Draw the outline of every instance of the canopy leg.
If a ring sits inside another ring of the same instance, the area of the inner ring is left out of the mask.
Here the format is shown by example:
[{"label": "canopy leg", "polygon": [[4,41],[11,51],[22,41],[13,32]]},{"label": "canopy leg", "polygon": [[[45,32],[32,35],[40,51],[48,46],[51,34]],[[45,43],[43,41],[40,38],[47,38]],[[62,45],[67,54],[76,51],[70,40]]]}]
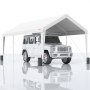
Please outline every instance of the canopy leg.
[{"label": "canopy leg", "polygon": [[42,59],[38,58],[38,65],[41,66],[42,66],[42,61],[44,58],[44,50],[45,38],[45,31],[44,31],[42,32],[41,33],[41,58]]},{"label": "canopy leg", "polygon": [[4,53],[5,45],[5,37],[3,37],[3,55],[4,57]]},{"label": "canopy leg", "polygon": [[14,34],[13,37],[13,51],[12,49],[13,53],[13,88],[14,86]]},{"label": "canopy leg", "polygon": [[13,62],[14,60],[14,35],[13,37]]},{"label": "canopy leg", "polygon": [[86,63],[89,64],[90,64],[90,57],[88,57],[88,42],[87,38],[88,36],[86,32],[85,34],[85,41],[86,53]]},{"label": "canopy leg", "polygon": [[5,84],[5,78],[4,67],[4,56],[5,44],[5,35],[3,38],[3,55],[1,56],[1,60],[3,60],[3,84]]},{"label": "canopy leg", "polygon": [[3,37],[3,53],[2,51],[3,55],[0,56],[0,60],[3,60],[4,59],[4,55],[5,43],[5,37]]},{"label": "canopy leg", "polygon": [[43,32],[41,32],[41,47],[42,59],[44,59],[44,56],[43,58],[44,54],[44,50],[45,38],[45,31]]}]

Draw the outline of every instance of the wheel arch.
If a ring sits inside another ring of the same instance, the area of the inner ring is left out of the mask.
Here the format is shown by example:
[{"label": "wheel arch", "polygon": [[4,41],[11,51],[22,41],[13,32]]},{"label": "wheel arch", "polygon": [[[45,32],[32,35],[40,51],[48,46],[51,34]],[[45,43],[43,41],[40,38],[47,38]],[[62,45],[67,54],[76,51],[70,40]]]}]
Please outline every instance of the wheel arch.
[{"label": "wheel arch", "polygon": [[25,49],[22,50],[22,56],[25,51],[27,52],[27,50]]},{"label": "wheel arch", "polygon": [[43,51],[49,54],[49,51],[47,50],[45,50]]}]

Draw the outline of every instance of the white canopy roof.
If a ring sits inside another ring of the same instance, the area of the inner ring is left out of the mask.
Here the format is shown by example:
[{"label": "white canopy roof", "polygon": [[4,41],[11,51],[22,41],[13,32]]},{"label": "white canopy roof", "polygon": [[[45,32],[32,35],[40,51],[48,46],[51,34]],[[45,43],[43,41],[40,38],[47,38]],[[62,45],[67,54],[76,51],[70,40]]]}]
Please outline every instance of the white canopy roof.
[{"label": "white canopy roof", "polygon": [[83,34],[87,33],[87,30],[83,27],[70,17],[67,15],[63,15],[65,16],[59,17],[49,18],[44,20],[31,22],[29,23],[25,23],[17,26],[13,29],[3,34],[3,36],[13,35],[24,34],[34,33],[46,31],[46,35],[56,35],[60,36],[69,35],[74,35]]}]

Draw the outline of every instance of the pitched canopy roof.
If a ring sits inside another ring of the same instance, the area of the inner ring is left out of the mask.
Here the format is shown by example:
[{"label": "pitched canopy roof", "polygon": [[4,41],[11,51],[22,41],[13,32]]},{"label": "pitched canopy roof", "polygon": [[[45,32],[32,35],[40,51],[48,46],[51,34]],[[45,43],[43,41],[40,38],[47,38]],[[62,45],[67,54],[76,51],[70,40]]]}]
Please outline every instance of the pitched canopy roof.
[{"label": "pitched canopy roof", "polygon": [[55,35],[59,36],[70,35],[76,35],[83,34],[87,33],[87,30],[83,27],[70,17],[67,15],[63,15],[65,16],[59,17],[49,18],[44,20],[31,22],[29,23],[25,23],[17,26],[11,30],[3,34],[3,36],[13,35],[24,34],[34,33],[46,31],[46,35]]}]

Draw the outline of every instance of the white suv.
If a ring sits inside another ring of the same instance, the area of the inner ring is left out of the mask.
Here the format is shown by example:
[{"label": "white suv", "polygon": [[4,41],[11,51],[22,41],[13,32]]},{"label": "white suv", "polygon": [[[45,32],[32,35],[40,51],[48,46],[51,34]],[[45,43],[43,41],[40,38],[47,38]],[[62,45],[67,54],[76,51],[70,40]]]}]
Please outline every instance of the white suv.
[{"label": "white suv", "polygon": [[[54,59],[61,59],[64,64],[66,64],[70,63],[72,56],[72,50],[70,46],[63,45],[60,41],[58,36],[45,36],[45,40],[44,51],[44,56],[43,63],[46,64],[50,64],[53,58]],[[29,62],[30,60],[30,58],[35,57],[41,57],[41,35],[39,34],[31,34],[33,35],[28,35],[24,36],[23,43],[23,48],[22,52],[23,58],[24,61]]]}]

